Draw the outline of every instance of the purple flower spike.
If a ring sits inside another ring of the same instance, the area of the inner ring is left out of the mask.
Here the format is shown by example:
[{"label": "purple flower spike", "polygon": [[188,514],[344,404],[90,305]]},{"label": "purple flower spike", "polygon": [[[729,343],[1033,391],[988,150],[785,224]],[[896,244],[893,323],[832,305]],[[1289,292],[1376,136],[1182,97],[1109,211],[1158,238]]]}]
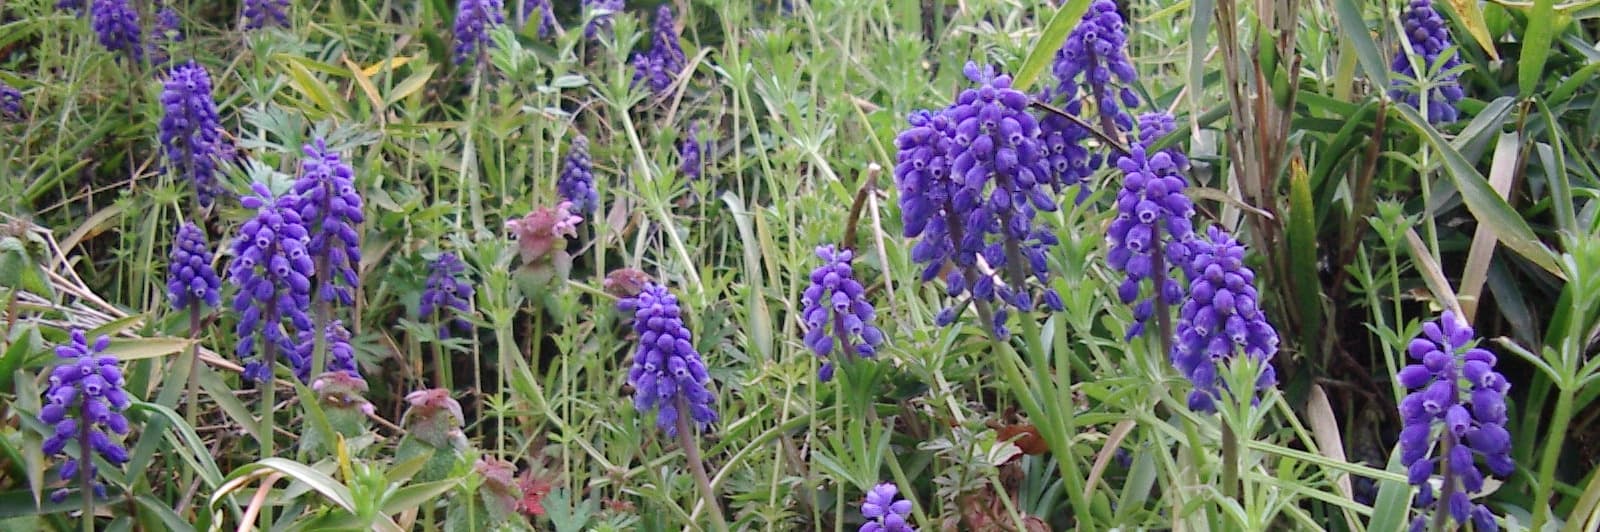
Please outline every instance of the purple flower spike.
[{"label": "purple flower spike", "polygon": [[523,7],[523,20],[519,21],[520,25],[526,23],[526,17],[539,16],[538,36],[542,38],[547,37],[558,25],[550,0],[524,0]]},{"label": "purple flower spike", "polygon": [[454,27],[455,40],[454,51],[454,62],[459,65],[481,57],[492,45],[489,33],[490,28],[504,23],[503,5],[502,0],[459,0]]},{"label": "purple flower spike", "polygon": [[1457,80],[1458,75],[1454,70],[1463,63],[1454,50],[1449,30],[1442,16],[1433,8],[1431,0],[1411,0],[1402,16],[1404,34],[1424,71],[1420,73],[1414,69],[1412,59],[1402,46],[1392,61],[1391,70],[1401,77],[1391,84],[1390,96],[1420,110],[1420,99],[1414,87],[1405,87],[1417,80],[1437,76],[1431,83],[1435,85],[1428,92],[1428,121],[1435,124],[1455,122],[1460,113],[1456,105],[1465,95]]},{"label": "purple flower spike", "polygon": [[910,525],[912,506],[911,500],[899,498],[897,486],[892,483],[881,483],[868,492],[861,506],[861,514],[866,519],[857,532],[915,532],[916,528]]},{"label": "purple flower spike", "polygon": [[23,104],[23,96],[21,92],[15,88],[0,81],[0,119],[11,121],[18,121],[22,118]]},{"label": "purple flower spike", "polygon": [[1212,225],[1208,232],[1208,240],[1195,240],[1191,280],[1187,296],[1181,307],[1172,356],[1174,366],[1195,384],[1188,398],[1189,407],[1195,411],[1210,412],[1215,410],[1215,400],[1220,398],[1219,388],[1221,365],[1241,352],[1263,365],[1256,383],[1257,392],[1276,384],[1274,369],[1268,362],[1277,351],[1279,338],[1259,307],[1254,272],[1244,265],[1245,248],[1222,229]]},{"label": "purple flower spike", "polygon": [[205,68],[192,61],[173,68],[165,83],[161,97],[164,112],[159,124],[159,139],[164,148],[168,169],[186,178],[194,185],[199,205],[209,207],[222,190],[218,180],[218,162],[221,158],[222,139],[219,118],[213,98],[211,80]]},{"label": "purple flower spike", "polygon": [[[1183,192],[1188,187],[1180,172],[1187,167],[1187,161],[1177,150],[1167,149],[1148,154],[1146,145],[1170,131],[1172,120],[1156,115],[1145,115],[1140,118],[1140,142],[1131,147],[1132,153],[1119,158],[1117,164],[1125,176],[1116,200],[1118,214],[1108,227],[1108,263],[1114,269],[1125,274],[1126,278],[1117,290],[1122,303],[1134,305],[1134,321],[1125,337],[1130,339],[1143,333],[1146,320],[1153,314],[1155,297],[1160,297],[1168,305],[1178,305],[1184,293],[1173,269],[1185,269],[1190,262],[1189,246],[1195,238],[1190,220],[1194,210],[1192,202]],[[1159,278],[1162,284],[1149,297],[1140,297],[1144,280]]]},{"label": "purple flower spike", "polygon": [[[1126,110],[1140,105],[1139,97],[1133,89],[1137,83],[1137,73],[1126,53],[1126,36],[1124,22],[1113,0],[1095,0],[1056,55],[1052,70],[1057,82],[1055,86],[1045,90],[1039,99],[1055,104],[1063,111],[1084,119],[1115,137],[1133,127],[1133,120]],[[1050,166],[1064,186],[1079,183],[1102,165],[1105,154],[1090,152],[1084,145],[1090,133],[1074,122],[1060,116],[1046,115],[1040,125],[1050,152]],[[1090,104],[1098,117],[1087,115],[1086,102]]]},{"label": "purple flower spike", "polygon": [[[1027,111],[1029,96],[1011,88],[1011,78],[969,62],[964,73],[978,87],[964,90],[953,105],[940,113],[916,112],[910,118],[910,126],[897,137],[899,152],[895,172],[907,237],[922,237],[911,252],[913,260],[925,265],[921,279],[929,282],[951,263],[955,266],[946,278],[946,290],[953,298],[968,294],[981,302],[999,300],[1022,312],[1032,312],[1036,299],[1052,312],[1062,309],[1060,296],[1048,287],[1047,247],[1058,243],[1053,233],[1032,223],[1037,212],[1058,209],[1050,190],[1056,183],[1046,161],[1047,151],[1036,121]],[[991,328],[997,336],[1006,337],[1005,310],[998,310]],[[1028,286],[1030,276],[1040,287],[1036,294]]]},{"label": "purple flower spike", "polygon": [[651,50],[642,53],[636,52],[633,58],[635,69],[633,82],[647,81],[650,88],[657,94],[664,94],[687,64],[686,57],[681,46],[670,6],[663,4],[659,9],[653,30]]},{"label": "purple flower spike", "polygon": [[320,297],[326,301],[336,301],[345,305],[354,304],[353,289],[360,285],[356,270],[361,257],[357,226],[364,220],[362,199],[354,185],[352,167],[342,162],[339,153],[328,150],[324,140],[318,139],[312,144],[305,145],[300,177],[294,182],[293,189],[298,198],[297,210],[310,235],[307,251],[315,260]]},{"label": "purple flower spike", "polygon": [[307,313],[310,305],[311,281],[315,267],[308,249],[311,239],[299,211],[299,198],[291,194],[274,198],[264,184],[257,183],[252,188],[253,194],[241,198],[242,207],[256,211],[256,215],[242,225],[232,247],[234,258],[228,269],[229,283],[237,287],[231,310],[238,315],[236,354],[246,362],[244,375],[248,379],[263,383],[270,379],[276,356],[282,354],[294,360],[298,353],[296,342],[298,331],[313,330],[312,322]]},{"label": "purple flower spike", "polygon": [[[804,339],[807,346],[820,357],[826,358],[837,348],[840,353],[853,354],[862,357],[872,357],[885,338],[882,331],[874,326],[875,310],[865,297],[865,288],[854,278],[852,265],[853,253],[850,249],[838,250],[832,245],[816,247],[816,254],[824,263],[810,273],[811,284],[802,295],[803,316],[807,330]],[[829,381],[834,369],[832,362],[825,362],[819,372],[819,381]]]},{"label": "purple flower spike", "polygon": [[[1411,392],[1398,405],[1404,423],[1399,438],[1402,464],[1408,468],[1411,483],[1420,490],[1414,505],[1437,512],[1446,512],[1458,523],[1474,522],[1475,530],[1499,530],[1492,514],[1484,505],[1471,503],[1470,496],[1483,490],[1485,474],[1476,461],[1481,457],[1489,472],[1504,478],[1514,472],[1510,436],[1505,426],[1507,419],[1505,397],[1510,385],[1504,376],[1493,369],[1497,358],[1489,351],[1474,346],[1475,339],[1472,327],[1448,310],[1436,321],[1422,324],[1422,334],[1411,341],[1406,350],[1415,363],[1402,368],[1396,377]],[[1436,495],[1429,478],[1440,468],[1446,469],[1442,494]],[[1421,530],[1428,520],[1427,509],[1412,522],[1412,530]]]},{"label": "purple flower spike", "polygon": [[156,21],[151,32],[151,38],[147,45],[147,50],[153,66],[164,68],[169,59],[168,46],[183,41],[185,37],[181,28],[181,18],[178,12],[169,6],[161,8],[155,15]]},{"label": "purple flower spike", "polygon": [[[58,363],[49,373],[49,385],[44,394],[38,420],[54,429],[43,442],[42,449],[46,456],[61,455],[67,457],[59,472],[59,479],[70,482],[82,474],[91,479],[98,478],[97,464],[86,455],[74,457],[65,452],[69,445],[85,451],[91,451],[113,466],[120,466],[130,460],[127,451],[121,444],[112,440],[109,434],[124,435],[128,433],[129,423],[122,413],[132,402],[123,388],[124,381],[117,359],[103,353],[110,343],[106,336],[101,336],[91,345],[82,330],[72,330],[69,342],[56,348]],[[53,492],[50,497],[55,502],[63,501],[69,492],[64,488]],[[104,496],[105,486],[97,480],[92,480],[92,491],[98,496]]]},{"label": "purple flower spike", "polygon": [[243,0],[243,29],[250,30],[273,26],[289,26],[287,11],[289,4],[288,0]]},{"label": "purple flower spike", "polygon": [[691,179],[698,179],[702,177],[704,170],[702,156],[703,147],[699,137],[699,131],[698,124],[690,123],[686,136],[681,142],[679,150],[681,162],[680,170],[683,174]]},{"label": "purple flower spike", "polygon": [[598,206],[598,195],[595,189],[592,165],[589,155],[589,143],[586,137],[580,134],[573,139],[557,180],[557,188],[562,197],[571,203],[572,210],[577,213],[586,214],[592,213]]},{"label": "purple flower spike", "polygon": [[108,50],[114,53],[123,53],[136,62],[143,59],[143,50],[142,29],[137,12],[130,6],[128,0],[93,0],[89,9],[93,30],[98,34],[99,42]]},{"label": "purple flower spike", "polygon": [[471,313],[470,302],[474,292],[473,286],[460,278],[465,270],[465,265],[455,254],[446,252],[439,255],[437,259],[430,263],[430,273],[419,306],[419,313],[422,318],[435,318],[439,325],[438,332],[440,338],[449,338],[452,326],[461,332],[471,331],[472,324],[459,316]]},{"label": "purple flower spike", "polygon": [[[619,300],[618,308],[624,312],[633,311],[633,329],[638,335],[638,344],[628,378],[629,383],[634,389],[634,406],[640,413],[658,409],[657,426],[669,437],[676,437],[678,416],[687,414],[692,425],[703,429],[717,419],[712,393],[705,386],[711,381],[705,366],[691,341],[690,332],[684,324],[677,300],[663,285],[649,283],[635,296]],[[682,412],[679,406],[686,406],[690,411]]]},{"label": "purple flower spike", "polygon": [[603,31],[610,31],[612,24],[611,17],[613,13],[621,12],[624,8],[624,0],[583,0],[583,12],[589,21],[584,32],[586,38],[593,39]]},{"label": "purple flower spike", "polygon": [[212,265],[213,254],[207,242],[205,232],[191,222],[185,222],[178,230],[170,257],[167,288],[170,302],[175,310],[187,309],[197,311],[201,305],[216,307],[220,305],[219,289],[222,282]]},{"label": "purple flower spike", "polygon": [[[350,333],[343,326],[341,320],[332,320],[322,331],[324,341],[329,351],[326,373],[342,373],[358,379],[362,377],[356,360],[354,348],[350,344]],[[311,331],[302,331],[298,334],[299,340],[296,350],[289,353],[296,376],[302,382],[308,382],[310,377],[311,356],[314,351],[316,339]]]}]

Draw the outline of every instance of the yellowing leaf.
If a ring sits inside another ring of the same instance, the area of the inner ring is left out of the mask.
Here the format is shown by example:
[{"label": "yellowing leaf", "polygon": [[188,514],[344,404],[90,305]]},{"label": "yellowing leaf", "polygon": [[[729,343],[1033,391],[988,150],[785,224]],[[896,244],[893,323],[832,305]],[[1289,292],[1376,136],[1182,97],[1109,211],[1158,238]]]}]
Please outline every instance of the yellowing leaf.
[{"label": "yellowing leaf", "polygon": [[400,68],[414,59],[414,56],[401,56],[365,67],[361,70],[361,74],[369,78],[376,75],[383,70],[392,70]]},{"label": "yellowing leaf", "polygon": [[1470,34],[1478,43],[1483,50],[1494,60],[1500,59],[1480,6],[1478,0],[1449,0],[1451,7],[1458,15]]}]

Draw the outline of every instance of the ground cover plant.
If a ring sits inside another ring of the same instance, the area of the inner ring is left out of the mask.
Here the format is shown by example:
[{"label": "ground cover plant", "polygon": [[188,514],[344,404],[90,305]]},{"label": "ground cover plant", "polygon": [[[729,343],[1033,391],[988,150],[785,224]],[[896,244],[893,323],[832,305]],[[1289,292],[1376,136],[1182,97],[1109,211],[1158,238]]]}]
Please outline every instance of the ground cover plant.
[{"label": "ground cover plant", "polygon": [[1595,530],[1600,527],[1600,357],[1600,79],[1600,10],[1593,1],[1511,0],[827,0],[337,1],[9,0],[0,17],[0,530],[169,530]]}]

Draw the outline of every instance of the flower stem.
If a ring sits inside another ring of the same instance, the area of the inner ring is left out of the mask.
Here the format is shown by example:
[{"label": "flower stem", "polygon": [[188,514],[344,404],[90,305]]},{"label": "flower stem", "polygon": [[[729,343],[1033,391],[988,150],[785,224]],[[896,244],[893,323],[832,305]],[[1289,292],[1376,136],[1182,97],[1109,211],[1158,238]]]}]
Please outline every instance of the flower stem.
[{"label": "flower stem", "polygon": [[678,412],[677,419],[677,439],[684,452],[709,513],[712,515],[715,529],[720,532],[725,532],[729,530],[717,499],[716,494],[704,467],[690,421],[690,406],[685,397],[679,395],[676,400]]},{"label": "flower stem", "polygon": [[[83,504],[83,513],[80,523],[84,532],[94,532],[94,494],[93,485],[94,479],[92,470],[94,466],[91,443],[90,443],[93,421],[83,417],[78,424],[78,440],[79,444],[78,473]],[[85,403],[91,398],[85,396],[81,401]]]},{"label": "flower stem", "polygon": [[1550,517],[1550,500],[1554,486],[1554,474],[1572,414],[1574,395],[1569,388],[1557,382],[1557,402],[1551,420],[1552,424],[1545,441],[1539,467],[1538,482],[1535,487],[1534,507],[1531,530],[1543,530],[1543,526]]},{"label": "flower stem", "polygon": [[1221,423],[1222,469],[1222,487],[1224,498],[1237,501],[1240,487],[1239,478],[1239,439],[1228,419],[1223,419]]},{"label": "flower stem", "polygon": [[[261,398],[260,405],[261,412],[259,448],[262,460],[275,456],[274,447],[275,380],[273,376],[275,363],[276,347],[274,342],[269,341],[262,342],[264,352],[261,363],[265,365],[268,377],[266,381],[261,384]],[[264,531],[272,531],[272,510],[263,505],[260,516],[260,528]],[[270,308],[273,303],[269,303],[269,311],[262,314],[269,316],[276,316],[275,309]],[[275,326],[270,322],[267,326]]]}]

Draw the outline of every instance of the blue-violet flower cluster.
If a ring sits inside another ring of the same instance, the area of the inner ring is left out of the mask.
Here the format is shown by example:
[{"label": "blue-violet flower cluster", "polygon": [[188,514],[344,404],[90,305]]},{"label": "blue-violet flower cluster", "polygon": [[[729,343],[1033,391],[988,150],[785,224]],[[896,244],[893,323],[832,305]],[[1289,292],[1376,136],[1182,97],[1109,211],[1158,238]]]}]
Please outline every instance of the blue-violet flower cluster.
[{"label": "blue-violet flower cluster", "polygon": [[100,43],[108,50],[114,53],[121,52],[137,63],[143,58],[143,50],[142,27],[137,13],[127,0],[93,0],[89,9],[92,27],[97,34]]},{"label": "blue-violet flower cluster", "polygon": [[462,331],[470,331],[472,325],[460,315],[470,313],[470,301],[474,293],[474,287],[459,277],[465,270],[465,264],[453,253],[446,252],[440,254],[430,265],[430,271],[419,305],[419,314],[424,318],[438,318],[438,333],[440,338],[448,338],[452,327]]},{"label": "blue-violet flower cluster", "polygon": [[298,201],[295,207],[310,236],[306,252],[315,258],[320,297],[326,301],[337,301],[345,305],[354,304],[353,288],[360,285],[356,271],[361,255],[357,225],[363,222],[363,201],[355,188],[352,168],[343,162],[339,154],[328,149],[323,138],[303,147],[304,156],[299,177],[292,187]]},{"label": "blue-violet flower cluster", "polygon": [[0,82],[0,119],[9,120],[20,120],[23,108],[23,95],[19,90],[3,82]]},{"label": "blue-violet flower cluster", "polygon": [[308,314],[314,265],[308,247],[311,239],[298,210],[298,198],[291,194],[274,198],[264,184],[257,183],[252,188],[253,194],[241,198],[242,207],[256,210],[255,216],[243,224],[232,248],[234,258],[228,269],[229,282],[238,289],[231,307],[238,316],[236,354],[246,362],[244,376],[259,383],[271,379],[274,360],[279,353],[298,361],[297,331],[311,330],[313,326]]},{"label": "blue-violet flower cluster", "polygon": [[[124,381],[117,359],[103,353],[109,344],[107,336],[100,336],[91,346],[82,330],[73,330],[68,343],[57,347],[56,353],[60,363],[51,370],[39,421],[53,428],[53,433],[43,441],[42,450],[46,456],[65,455],[67,445],[76,443],[82,452],[75,458],[69,455],[60,470],[59,478],[67,482],[77,478],[93,479],[97,477],[97,466],[89,455],[90,450],[113,466],[120,466],[130,459],[123,445],[112,440],[109,434],[126,435],[129,429],[128,421],[121,412],[130,406],[131,400],[123,389]],[[94,495],[104,497],[106,488],[98,480],[90,480]],[[67,496],[67,490],[63,489],[52,493],[51,500],[59,502]]]},{"label": "blue-violet flower cluster", "polygon": [[211,80],[205,68],[191,61],[171,69],[161,95],[163,114],[158,126],[158,137],[163,146],[169,169],[190,181],[194,185],[199,205],[209,207],[222,190],[218,180],[218,162],[221,157],[221,126],[213,97]]},{"label": "blue-violet flower cluster", "polygon": [[166,46],[176,43],[182,42],[185,38],[181,28],[181,19],[177,11],[168,5],[155,13],[155,23],[151,31],[151,39],[147,46],[152,65],[158,67],[163,67],[168,63],[169,55]]},{"label": "blue-violet flower cluster", "polygon": [[670,87],[678,73],[688,64],[681,46],[672,11],[669,5],[664,4],[659,8],[653,29],[652,46],[647,52],[636,52],[633,58],[635,70],[633,81],[637,83],[642,80],[647,82],[653,92],[662,93]]},{"label": "blue-violet flower cluster", "polygon": [[1206,240],[1196,240],[1193,246],[1192,274],[1187,297],[1181,306],[1172,357],[1174,366],[1195,385],[1188,397],[1188,404],[1191,409],[1204,412],[1214,411],[1219,394],[1219,367],[1240,352],[1262,365],[1255,385],[1258,392],[1276,384],[1275,371],[1268,362],[1277,350],[1279,337],[1259,307],[1254,271],[1244,265],[1246,248],[1219,227],[1211,226]]},{"label": "blue-violet flower cluster", "polygon": [[[1171,268],[1187,269],[1190,262],[1189,245],[1194,239],[1191,217],[1194,212],[1192,201],[1183,193],[1188,186],[1180,172],[1187,166],[1187,159],[1175,150],[1169,149],[1148,153],[1147,146],[1173,128],[1172,119],[1158,114],[1148,114],[1140,117],[1139,141],[1131,147],[1131,153],[1119,158],[1117,164],[1125,176],[1116,199],[1117,216],[1108,227],[1108,265],[1127,276],[1117,290],[1122,302],[1134,305],[1134,322],[1125,335],[1130,339],[1143,333],[1146,321],[1155,313],[1155,297],[1168,305],[1180,304],[1184,291]],[[1141,299],[1141,289],[1146,279],[1161,279],[1154,295]]]},{"label": "blue-violet flower cluster", "polygon": [[257,29],[269,26],[288,26],[287,10],[289,5],[289,0],[243,0],[243,29],[248,30]]},{"label": "blue-violet flower cluster", "polygon": [[679,149],[680,159],[680,170],[683,174],[691,179],[698,179],[703,176],[703,147],[700,141],[698,124],[692,122],[687,131],[685,138],[681,141]]},{"label": "blue-violet flower cluster", "polygon": [[526,17],[530,17],[537,13],[540,18],[537,30],[539,38],[546,37],[557,27],[558,23],[550,0],[524,0],[521,24],[526,22]]},{"label": "blue-violet flower cluster", "polygon": [[589,140],[579,133],[570,143],[569,150],[557,180],[557,189],[561,196],[571,203],[573,212],[584,214],[592,213],[598,206],[598,195],[595,188],[592,164],[589,154]]},{"label": "blue-violet flower cluster", "polygon": [[1462,64],[1456,52],[1447,26],[1442,16],[1433,8],[1431,0],[1411,0],[1401,17],[1404,37],[1417,57],[1423,70],[1419,73],[1414,67],[1411,56],[1401,47],[1391,63],[1391,70],[1400,76],[1391,83],[1390,96],[1421,110],[1421,103],[1413,83],[1429,78],[1435,72],[1439,73],[1436,79],[1423,83],[1431,86],[1427,96],[1427,118],[1431,124],[1455,122],[1460,117],[1456,104],[1465,96],[1455,69]]},{"label": "blue-violet flower cluster", "polygon": [[898,498],[898,487],[892,483],[880,483],[867,493],[861,507],[862,516],[866,519],[857,532],[915,532],[916,528],[908,524],[913,505],[909,499]]},{"label": "blue-violet flower cluster", "polygon": [[221,281],[212,264],[213,254],[207,242],[204,231],[191,222],[185,222],[178,229],[170,256],[167,286],[170,304],[176,310],[189,309],[194,310],[202,305],[215,307],[220,304],[219,292]]},{"label": "blue-violet flower cluster", "polygon": [[463,64],[484,54],[492,44],[488,29],[504,23],[503,5],[502,0],[459,0],[454,26],[455,43],[453,50],[455,64]]},{"label": "blue-violet flower cluster", "polygon": [[[1133,121],[1127,110],[1140,104],[1139,98],[1132,88],[1137,82],[1136,71],[1126,53],[1126,34],[1123,20],[1113,0],[1095,0],[1056,55],[1052,68],[1057,84],[1042,91],[1040,100],[1055,104],[1060,110],[1093,123],[1115,138],[1132,127]],[[1084,145],[1090,134],[1084,127],[1064,117],[1048,114],[1040,122],[1043,138],[1049,150],[1049,163],[1063,186],[1079,183],[1102,165],[1105,155],[1092,152]],[[1086,114],[1085,101],[1093,102],[1098,121]],[[1113,86],[1114,81],[1122,84],[1121,88]]]},{"label": "blue-violet flower cluster", "polygon": [[634,404],[639,413],[658,408],[657,426],[669,437],[677,436],[679,416],[688,415],[686,421],[702,428],[718,419],[712,404],[713,396],[705,386],[711,381],[705,366],[691,342],[690,332],[684,324],[676,297],[660,284],[649,283],[636,296],[620,300],[618,308],[625,312],[633,311],[633,330],[638,336],[638,344],[629,374],[629,383],[634,389]]},{"label": "blue-violet flower cluster", "polygon": [[[824,263],[810,273],[811,284],[802,295],[803,315],[807,328],[804,338],[806,345],[818,356],[826,359],[836,346],[844,353],[870,358],[884,339],[883,332],[873,325],[875,310],[865,296],[865,288],[854,277],[852,264],[853,251],[849,249],[838,250],[832,245],[824,245],[814,250]],[[825,362],[819,370],[819,380],[826,382],[831,379],[834,369],[833,362]]]},{"label": "blue-violet flower cluster", "polygon": [[624,0],[583,0],[583,9],[584,15],[589,21],[585,28],[584,34],[586,38],[593,39],[602,31],[609,31],[612,26],[611,16],[615,13],[620,12],[624,9]]},{"label": "blue-violet flower cluster", "polygon": [[[1514,472],[1510,436],[1505,427],[1507,416],[1505,397],[1510,385],[1504,376],[1493,369],[1497,358],[1487,350],[1473,346],[1474,331],[1453,312],[1445,311],[1438,321],[1423,323],[1421,335],[1411,341],[1406,350],[1414,362],[1400,370],[1396,378],[1411,392],[1398,405],[1404,425],[1400,435],[1401,461],[1408,469],[1410,483],[1419,488],[1416,507],[1438,506],[1434,511],[1447,511],[1457,523],[1473,522],[1476,530],[1499,530],[1492,514],[1484,505],[1471,503],[1470,496],[1484,488],[1484,473],[1477,467],[1476,458],[1481,455],[1489,471],[1504,478]],[[1436,469],[1444,469],[1443,494],[1436,495],[1430,479]],[[1419,516],[1412,524],[1412,530],[1423,530],[1427,518]]]},{"label": "blue-violet flower cluster", "polygon": [[[1024,284],[1030,276],[1047,287],[1048,273],[1045,248],[1058,242],[1053,233],[1032,223],[1037,211],[1052,211],[1058,208],[1048,186],[1054,183],[1036,121],[1027,111],[1029,96],[1011,88],[1011,78],[969,62],[963,72],[979,87],[964,90],[953,105],[939,114],[920,112],[910,118],[911,126],[896,138],[900,152],[895,170],[907,237],[923,237],[912,250],[912,259],[925,265],[922,280],[932,280],[952,261],[955,265],[946,278],[947,292],[954,298],[968,293],[980,302],[999,299],[1022,312],[1034,310],[1034,296]],[[1005,308],[994,311],[992,329],[999,337],[1007,336]],[[1062,302],[1053,289],[1042,288],[1042,300],[1050,310],[1061,310]],[[953,321],[953,312],[943,312],[939,322]]]},{"label": "blue-violet flower cluster", "polygon": [[[343,372],[351,377],[362,378],[356,361],[354,349],[350,344],[350,333],[343,326],[341,320],[333,320],[322,329],[323,339],[329,351],[329,357],[326,369],[327,373]],[[292,365],[300,382],[310,382],[311,356],[315,347],[314,343],[316,339],[311,331],[300,331],[296,350],[290,353]]]}]

